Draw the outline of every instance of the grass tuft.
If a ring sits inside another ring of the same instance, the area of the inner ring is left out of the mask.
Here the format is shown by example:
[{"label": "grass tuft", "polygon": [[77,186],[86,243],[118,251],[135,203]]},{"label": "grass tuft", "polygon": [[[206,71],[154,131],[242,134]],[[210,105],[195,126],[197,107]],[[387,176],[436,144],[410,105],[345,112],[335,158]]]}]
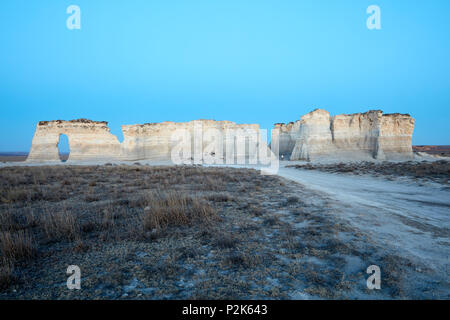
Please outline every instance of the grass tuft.
[{"label": "grass tuft", "polygon": [[148,230],[157,229],[163,229],[172,226],[190,225],[194,221],[208,223],[213,219],[217,217],[217,214],[213,208],[207,203],[201,199],[195,198],[182,193],[174,192],[159,192],[148,194],[144,201],[145,208],[142,217],[142,221],[144,228]]},{"label": "grass tuft", "polygon": [[3,259],[12,262],[23,259],[25,260],[30,258],[34,256],[35,251],[32,238],[29,234],[22,230],[16,232],[0,232],[0,251]]}]

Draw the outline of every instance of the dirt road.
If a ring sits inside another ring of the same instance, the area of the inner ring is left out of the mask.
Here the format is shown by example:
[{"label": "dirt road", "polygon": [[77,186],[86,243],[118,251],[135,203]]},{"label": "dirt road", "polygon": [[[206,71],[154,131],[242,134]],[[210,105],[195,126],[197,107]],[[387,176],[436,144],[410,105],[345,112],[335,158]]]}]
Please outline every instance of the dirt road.
[{"label": "dirt road", "polygon": [[432,268],[437,274],[444,275],[448,282],[450,267],[450,189],[441,185],[429,183],[425,185],[420,185],[411,181],[394,181],[368,176],[357,176],[342,174],[337,174],[291,168],[281,166],[278,175],[302,184],[310,188],[325,194],[334,201],[338,214],[354,227],[359,229],[381,246],[403,256]]}]

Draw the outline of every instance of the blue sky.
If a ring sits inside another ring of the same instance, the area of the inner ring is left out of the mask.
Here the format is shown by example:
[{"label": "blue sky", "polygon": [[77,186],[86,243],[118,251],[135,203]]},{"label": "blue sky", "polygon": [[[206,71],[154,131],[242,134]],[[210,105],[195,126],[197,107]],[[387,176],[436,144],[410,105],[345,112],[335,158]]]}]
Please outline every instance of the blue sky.
[{"label": "blue sky", "polygon": [[[86,118],[109,121],[112,132],[121,138],[120,125],[164,121],[187,121],[197,119],[231,120],[240,123],[259,123],[262,128],[271,129],[274,123],[294,121],[315,108],[323,108],[334,114],[359,112],[377,108],[390,112],[410,113],[417,120],[413,144],[449,144],[450,88],[449,1],[309,0],[202,0],[129,1],[83,0],[3,0],[0,12],[0,151],[29,151],[36,123],[41,120]],[[366,8],[373,3],[381,7],[381,30],[368,30]],[[76,3],[81,9],[81,30],[68,30],[66,7]]]}]

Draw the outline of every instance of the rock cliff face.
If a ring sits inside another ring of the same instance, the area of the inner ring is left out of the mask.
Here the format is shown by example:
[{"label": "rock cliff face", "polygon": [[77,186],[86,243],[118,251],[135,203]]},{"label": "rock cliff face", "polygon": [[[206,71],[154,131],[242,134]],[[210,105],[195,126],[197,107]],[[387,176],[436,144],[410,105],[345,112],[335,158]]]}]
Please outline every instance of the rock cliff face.
[{"label": "rock cliff face", "polygon": [[[124,135],[124,140],[122,144],[121,155],[122,159],[127,160],[149,159],[152,160],[170,160],[174,149],[178,146],[190,151],[193,159],[195,154],[200,159],[212,155],[221,159],[225,158],[227,151],[227,146],[231,148],[230,153],[233,151],[239,156],[249,157],[249,149],[242,150],[234,146],[235,142],[240,138],[247,140],[252,134],[256,134],[257,143],[260,144],[259,125],[255,124],[239,124],[229,121],[198,120],[182,123],[168,122],[139,125],[126,125],[121,127]],[[222,150],[214,150],[215,146]]]},{"label": "rock cliff face", "polygon": [[[207,159],[213,162],[222,160],[226,163],[256,163],[263,152],[271,157],[273,156],[262,138],[257,124],[238,124],[228,121],[198,120],[182,123],[169,122],[122,126],[124,140],[121,144],[115,135],[111,134],[106,122],[98,122],[85,119],[71,120],[42,121],[38,123],[29,155],[27,161],[59,161],[58,146],[61,134],[66,134],[69,140],[70,152],[69,160],[174,160],[181,152],[183,160],[192,160],[197,164]],[[414,120],[408,114],[389,114],[383,115],[382,111],[375,110],[364,113],[332,116],[325,110],[317,109],[301,117],[299,121],[286,124],[276,124],[275,128],[279,135],[279,154],[286,159],[297,160],[311,160],[321,158],[334,158],[356,160],[362,160],[371,158],[392,160],[413,158],[412,147],[412,135],[414,128]]]},{"label": "rock cliff face", "polygon": [[301,117],[299,121],[285,125],[276,124],[275,128],[282,128],[280,135],[280,145],[291,160],[311,160],[323,158],[332,158],[353,160],[372,159],[400,160],[412,158],[412,135],[414,128],[414,119],[406,114],[384,114],[379,109],[366,112],[347,115],[338,115],[333,117],[325,110],[317,109]]},{"label": "rock cliff face", "polygon": [[413,158],[412,141],[412,136],[414,129],[415,120],[408,114],[397,114],[386,114],[382,116],[381,131],[379,141],[379,148],[378,157],[383,158],[383,152],[386,159],[401,159],[405,157],[409,159]]},{"label": "rock cliff face", "polygon": [[279,129],[279,154],[284,158],[289,158],[294,148],[298,133],[299,128],[299,122],[291,122],[287,124],[279,123],[275,124],[275,130]]},{"label": "rock cliff face", "polygon": [[[238,124],[228,121],[199,120],[183,123],[168,122],[137,125],[122,125],[124,140],[121,144],[115,135],[111,134],[106,122],[99,122],[83,119],[69,121],[42,121],[37,125],[30,153],[26,161],[59,161],[58,146],[61,134],[66,134],[69,140],[70,152],[68,161],[75,160],[172,160],[174,150],[183,151],[190,154],[190,158],[201,161],[205,158],[225,159],[227,155],[234,158],[243,157],[248,160],[252,156],[257,156],[257,149],[260,145],[270,154],[268,147],[261,139],[258,124]],[[250,140],[256,142],[251,145]]]},{"label": "rock cliff face", "polygon": [[70,153],[69,160],[86,160],[109,159],[114,158],[120,153],[120,143],[115,135],[111,134],[106,122],[98,122],[85,119],[77,119],[79,120],[65,121],[60,120],[52,121],[42,121],[38,123],[33,140],[32,145],[27,161],[60,161],[58,149],[58,143],[62,134],[67,134],[70,147]]}]

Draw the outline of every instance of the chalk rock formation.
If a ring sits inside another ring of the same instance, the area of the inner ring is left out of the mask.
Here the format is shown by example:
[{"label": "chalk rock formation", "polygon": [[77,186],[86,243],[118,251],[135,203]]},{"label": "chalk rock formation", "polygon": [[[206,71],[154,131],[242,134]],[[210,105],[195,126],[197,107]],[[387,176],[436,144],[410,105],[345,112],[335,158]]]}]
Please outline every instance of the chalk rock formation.
[{"label": "chalk rock formation", "polygon": [[291,122],[287,124],[279,123],[275,124],[275,130],[279,129],[279,153],[280,157],[283,156],[283,158],[289,158],[294,148],[298,133],[298,126],[299,122]]},{"label": "chalk rock formation", "polygon": [[[182,147],[185,151],[189,149],[192,156],[200,154],[199,158],[201,158],[213,155],[224,159],[227,150],[227,146],[234,145],[229,152],[236,151],[237,156],[242,156],[248,158],[251,151],[247,148],[241,152],[241,148],[235,148],[234,144],[239,138],[248,139],[252,134],[256,134],[257,143],[260,143],[259,129],[259,125],[255,124],[239,124],[229,121],[198,120],[182,123],[169,122],[157,123],[152,123],[140,125],[126,125],[122,127],[124,138],[121,151],[122,159],[127,160],[137,160],[141,159],[160,160],[171,160],[174,148]],[[236,135],[227,137],[227,133],[235,133]],[[216,150],[218,146],[222,150]]]},{"label": "chalk rock formation", "polygon": [[386,159],[402,159],[404,158],[413,159],[412,141],[412,135],[414,130],[415,120],[410,115],[397,113],[393,114],[386,114],[382,116],[381,131],[379,141],[378,157],[383,159],[383,152]]},{"label": "chalk rock formation", "polygon": [[379,109],[366,112],[347,115],[338,115],[333,117],[325,110],[317,109],[301,117],[299,121],[285,125],[276,124],[274,128],[284,128],[280,133],[280,150],[288,154],[291,160],[311,160],[325,158],[347,159],[352,160],[373,159],[400,160],[413,158],[412,147],[412,135],[414,128],[414,119],[406,114],[384,114]]},{"label": "chalk rock formation", "polygon": [[124,140],[121,144],[115,136],[111,134],[106,122],[99,122],[83,119],[68,121],[42,121],[38,123],[29,155],[27,161],[59,161],[58,146],[61,134],[67,134],[69,141],[70,151],[69,160],[173,160],[174,154],[183,160],[195,160],[213,164],[215,160],[222,160],[233,161],[225,163],[237,163],[238,159],[246,161],[257,158],[261,147],[267,155],[271,156],[270,150],[262,139],[258,124],[239,124],[229,121],[199,120],[183,123],[170,122],[130,125],[122,126]]},{"label": "chalk rock formation", "polygon": [[30,152],[27,161],[60,161],[58,147],[61,134],[67,135],[70,147],[70,153],[69,160],[95,160],[116,158],[120,151],[120,143],[115,135],[111,134],[106,122],[98,122],[85,119],[77,119],[79,120],[64,121],[60,120],[52,121],[40,121],[37,125]]},{"label": "chalk rock formation", "polygon": [[329,112],[318,109],[303,116],[297,124],[298,129],[296,135],[295,145],[291,156],[291,160],[302,159],[309,159],[310,155],[324,155],[334,150],[332,143],[332,133],[330,129],[330,124],[331,118]]}]

